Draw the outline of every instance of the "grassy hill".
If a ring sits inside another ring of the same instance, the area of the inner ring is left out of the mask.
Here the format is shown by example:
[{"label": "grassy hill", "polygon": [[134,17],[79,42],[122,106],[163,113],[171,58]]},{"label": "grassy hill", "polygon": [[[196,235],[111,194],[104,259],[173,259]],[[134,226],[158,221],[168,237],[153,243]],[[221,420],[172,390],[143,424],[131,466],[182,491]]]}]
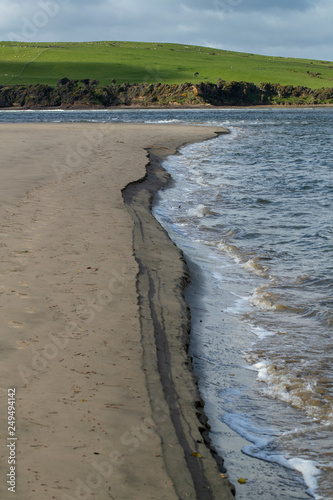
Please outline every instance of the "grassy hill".
[{"label": "grassy hill", "polygon": [[253,82],[257,84],[261,82],[279,83],[283,85],[303,86],[315,89],[326,87],[333,87],[333,62],[290,58],[262,56],[251,54],[233,52],[203,47],[161,43],[117,42],[54,43],[0,42],[0,85],[9,84],[30,84],[43,83],[54,86],[60,78],[66,77],[72,80],[95,79],[105,86],[113,79],[119,84],[126,83],[166,83],[173,84],[207,82],[217,83],[217,79]]}]

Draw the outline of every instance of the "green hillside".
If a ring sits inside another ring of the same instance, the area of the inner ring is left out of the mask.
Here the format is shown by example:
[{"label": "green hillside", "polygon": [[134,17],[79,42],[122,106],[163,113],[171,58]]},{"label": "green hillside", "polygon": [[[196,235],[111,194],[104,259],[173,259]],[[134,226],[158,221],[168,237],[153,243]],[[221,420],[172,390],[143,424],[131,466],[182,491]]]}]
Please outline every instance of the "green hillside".
[{"label": "green hillside", "polygon": [[262,56],[251,54],[233,52],[203,47],[161,43],[115,42],[57,43],[38,43],[0,42],[0,84],[30,84],[43,83],[54,86],[60,78],[66,77],[72,80],[95,79],[105,86],[113,79],[119,84],[126,82],[131,83],[160,83],[179,84],[186,82],[195,83],[208,81],[216,83],[218,79],[253,82],[257,84],[261,82],[279,83],[283,85],[304,86],[314,89],[325,87],[333,87],[333,62],[289,58]]}]

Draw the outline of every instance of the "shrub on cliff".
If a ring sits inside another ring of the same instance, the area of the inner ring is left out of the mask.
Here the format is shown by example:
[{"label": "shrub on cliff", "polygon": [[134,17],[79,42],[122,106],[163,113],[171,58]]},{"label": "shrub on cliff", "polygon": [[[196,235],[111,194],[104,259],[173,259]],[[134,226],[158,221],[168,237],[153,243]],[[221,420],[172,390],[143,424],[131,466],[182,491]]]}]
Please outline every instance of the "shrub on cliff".
[{"label": "shrub on cliff", "polygon": [[[47,106],[50,100],[50,96],[52,89],[50,86],[43,84],[37,84],[35,85],[31,85],[26,89],[25,94],[25,100],[24,104],[26,105]],[[22,95],[23,98],[23,94]]]},{"label": "shrub on cliff", "polygon": [[64,85],[65,85],[71,81],[67,78],[62,78],[58,80],[56,84],[56,89],[63,86]]},{"label": "shrub on cliff", "polygon": [[54,89],[44,84],[28,85],[12,85],[0,86],[0,107],[23,106],[29,107],[38,106],[75,106],[83,104],[87,106],[110,106],[138,104],[145,106],[151,104],[167,105],[171,103],[180,105],[209,104],[214,106],[237,105],[278,104],[306,104],[333,103],[333,88],[325,88],[313,90],[309,88],[301,86],[294,87],[290,85],[286,86],[264,82],[257,85],[248,82],[226,81],[219,79],[217,84],[200,82],[194,85],[186,82],[180,85],[174,84],[131,84],[126,83],[119,85],[113,84],[100,87],[97,80],[84,79],[79,81],[62,78],[57,83]]},{"label": "shrub on cliff", "polygon": [[312,90],[313,97],[317,104],[318,103],[322,102],[325,103],[332,103],[333,101],[333,88],[320,88],[322,89],[317,89],[313,91]]}]

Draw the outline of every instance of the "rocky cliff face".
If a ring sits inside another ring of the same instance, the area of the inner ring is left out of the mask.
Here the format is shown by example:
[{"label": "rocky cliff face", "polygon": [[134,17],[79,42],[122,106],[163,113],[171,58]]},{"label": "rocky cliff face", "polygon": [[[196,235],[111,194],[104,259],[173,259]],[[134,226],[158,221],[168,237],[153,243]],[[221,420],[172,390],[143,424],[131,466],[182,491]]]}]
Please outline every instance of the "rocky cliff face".
[{"label": "rocky cliff face", "polygon": [[117,85],[113,80],[110,85],[100,86],[98,81],[85,79],[80,81],[62,78],[54,88],[44,84],[28,85],[0,85],[0,108],[21,107],[25,108],[56,107],[94,107],[99,108],[119,106],[138,106],[142,107],[163,106],[244,106],[274,104],[318,104],[333,103],[333,88],[325,88],[314,90],[304,87],[285,86],[277,84],[264,83],[256,85],[252,83],[219,80],[217,84],[209,83],[200,83],[195,85],[188,83],[170,85],[161,83],[149,84],[127,84]]}]

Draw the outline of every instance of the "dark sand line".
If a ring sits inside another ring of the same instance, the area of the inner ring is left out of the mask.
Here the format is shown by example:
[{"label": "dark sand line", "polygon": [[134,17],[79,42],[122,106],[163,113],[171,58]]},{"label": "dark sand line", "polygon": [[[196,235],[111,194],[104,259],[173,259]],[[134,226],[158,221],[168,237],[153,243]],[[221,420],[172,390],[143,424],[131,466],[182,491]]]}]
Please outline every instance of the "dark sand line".
[{"label": "dark sand line", "polygon": [[[137,290],[139,299],[143,357],[143,368],[147,376],[146,380],[154,416],[158,422],[160,407],[159,401],[167,401],[170,419],[159,427],[166,469],[172,479],[178,498],[185,498],[191,484],[191,492],[197,499],[208,500],[216,499],[225,500],[234,499],[235,489],[228,479],[222,459],[212,445],[209,436],[209,426],[188,350],[190,339],[191,315],[184,296],[185,290],[190,280],[189,271],[181,250],[171,241],[167,233],[151,213],[152,204],[155,193],[169,182],[171,177],[160,164],[162,160],[173,151],[149,150],[149,162],[145,178],[129,184],[123,191],[124,200],[134,222],[133,243],[134,254],[139,267],[137,279]],[[169,442],[176,444],[170,448]]]}]

